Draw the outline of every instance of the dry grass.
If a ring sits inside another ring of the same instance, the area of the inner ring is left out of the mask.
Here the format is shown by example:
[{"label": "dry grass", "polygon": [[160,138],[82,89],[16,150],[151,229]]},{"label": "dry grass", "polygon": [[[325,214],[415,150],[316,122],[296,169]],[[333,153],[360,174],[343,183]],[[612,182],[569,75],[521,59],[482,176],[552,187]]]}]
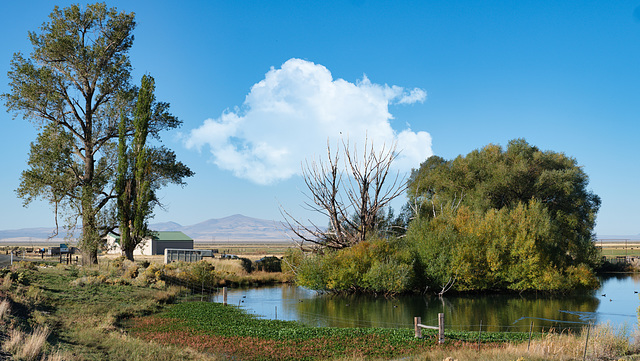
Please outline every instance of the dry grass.
[{"label": "dry grass", "polygon": [[626,328],[617,329],[609,325],[599,325],[592,328],[589,333],[588,343],[586,329],[579,335],[549,332],[540,339],[532,341],[530,346],[526,343],[495,345],[491,346],[483,345],[478,349],[476,344],[470,344],[466,346],[457,346],[453,348],[438,348],[412,358],[412,360],[437,361],[464,361],[529,361],[556,360],[560,361],[581,360],[585,357],[585,343],[586,347],[586,360],[626,360],[625,356],[631,355],[640,351],[640,345],[635,341],[630,341]]},{"label": "dry grass", "polygon": [[1,302],[0,303],[0,320],[4,320],[5,315],[8,315],[10,312],[10,302],[6,299],[5,299]]},{"label": "dry grass", "polygon": [[215,259],[207,258],[206,260],[214,266],[216,271],[224,273],[239,275],[246,274],[243,268],[240,260],[232,260],[213,258]]},{"label": "dry grass", "polygon": [[13,329],[8,332],[8,338],[3,345],[3,349],[10,353],[15,354],[19,352],[22,345],[24,341],[25,334],[21,331],[16,329]]},{"label": "dry grass", "polygon": [[46,341],[51,331],[46,327],[37,327],[32,334],[28,335],[21,331],[14,329],[9,332],[9,338],[4,345],[4,349],[11,353],[19,359],[29,361],[36,360],[41,353]]},{"label": "dry grass", "polygon": [[24,344],[20,353],[21,358],[28,360],[35,360],[36,358],[41,352],[50,333],[50,331],[47,326],[36,328],[34,332],[31,335],[27,336]]}]

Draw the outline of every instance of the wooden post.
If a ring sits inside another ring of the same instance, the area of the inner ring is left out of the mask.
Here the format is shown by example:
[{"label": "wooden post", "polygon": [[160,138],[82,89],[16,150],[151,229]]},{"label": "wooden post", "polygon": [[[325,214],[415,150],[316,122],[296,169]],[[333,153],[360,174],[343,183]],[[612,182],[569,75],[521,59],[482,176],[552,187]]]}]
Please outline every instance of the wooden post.
[{"label": "wooden post", "polygon": [[223,305],[227,306],[227,287],[223,287]]},{"label": "wooden post", "polygon": [[530,328],[528,344],[527,350],[528,352],[530,347],[532,335],[533,324],[533,321],[531,321]]},{"label": "wooden post", "polygon": [[480,323],[478,339],[478,351],[480,348],[481,337],[482,329],[482,321],[481,319]]},{"label": "wooden post", "polygon": [[587,331],[586,339],[585,344],[583,356],[583,361],[586,360],[586,356],[588,343],[590,330],[591,326],[591,323],[589,323]]},{"label": "wooden post", "polygon": [[422,334],[421,327],[417,326],[420,324],[421,324],[421,317],[414,317],[414,324],[415,334],[415,338],[422,338]]},{"label": "wooden post", "polygon": [[444,329],[444,313],[439,313],[438,316],[438,320],[439,340],[439,344],[443,344],[445,342]]},{"label": "wooden post", "polygon": [[275,306],[275,320],[277,320],[277,306]]}]

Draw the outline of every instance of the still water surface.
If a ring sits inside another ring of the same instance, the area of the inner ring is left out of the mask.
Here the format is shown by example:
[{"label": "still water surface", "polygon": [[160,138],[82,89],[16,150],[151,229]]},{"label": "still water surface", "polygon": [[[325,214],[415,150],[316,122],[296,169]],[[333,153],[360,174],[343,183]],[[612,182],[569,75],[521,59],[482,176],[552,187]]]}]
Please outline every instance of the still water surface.
[{"label": "still water surface", "polygon": [[[634,330],[638,323],[638,308],[640,304],[640,275],[629,275],[625,274],[602,279],[601,289],[576,295],[549,296],[521,295],[483,295],[447,296],[440,298],[436,296],[399,296],[391,298],[369,296],[320,294],[304,288],[292,286],[267,287],[248,289],[229,289],[228,303],[237,305],[251,313],[269,319],[296,320],[312,326],[357,327],[412,328],[414,316],[421,316],[423,324],[437,325],[437,313],[445,313],[445,324],[448,329],[467,330],[478,330],[482,323],[482,330],[493,331],[528,331],[532,323],[535,331],[552,328],[559,329],[579,329],[589,323],[598,324],[609,323],[617,327],[622,325]],[[213,297],[213,302],[222,302],[222,294]]]}]

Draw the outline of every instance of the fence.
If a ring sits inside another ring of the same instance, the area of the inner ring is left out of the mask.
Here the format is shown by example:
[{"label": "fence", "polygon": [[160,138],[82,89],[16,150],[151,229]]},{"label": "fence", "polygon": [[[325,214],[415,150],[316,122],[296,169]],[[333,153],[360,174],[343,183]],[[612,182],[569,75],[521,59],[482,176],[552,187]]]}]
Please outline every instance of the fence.
[{"label": "fence", "polygon": [[168,248],[164,250],[164,263],[166,264],[170,263],[174,261],[195,262],[201,261],[202,257],[199,251],[194,250],[180,249],[168,249]]},{"label": "fence", "polygon": [[421,317],[414,317],[414,322],[415,338],[422,338],[422,328],[431,329],[438,329],[438,334],[439,344],[443,344],[445,342],[444,331],[444,313],[438,313],[438,327],[433,326],[429,326],[421,324]]}]

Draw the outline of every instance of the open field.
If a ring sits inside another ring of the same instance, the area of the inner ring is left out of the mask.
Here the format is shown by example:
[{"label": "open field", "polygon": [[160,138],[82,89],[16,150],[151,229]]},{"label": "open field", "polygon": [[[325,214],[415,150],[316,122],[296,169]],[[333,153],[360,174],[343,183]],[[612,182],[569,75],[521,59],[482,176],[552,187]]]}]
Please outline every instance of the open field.
[{"label": "open field", "polygon": [[295,246],[294,242],[275,242],[271,243],[259,242],[248,242],[243,242],[194,242],[194,249],[210,249],[217,250],[219,254],[232,254],[244,256],[251,259],[255,257],[259,258],[265,256],[283,256],[286,250]]},{"label": "open field", "polygon": [[620,256],[636,257],[640,257],[640,242],[636,241],[621,242],[615,241],[617,242],[597,242],[596,245],[601,251],[602,256],[609,258],[614,258]]}]

